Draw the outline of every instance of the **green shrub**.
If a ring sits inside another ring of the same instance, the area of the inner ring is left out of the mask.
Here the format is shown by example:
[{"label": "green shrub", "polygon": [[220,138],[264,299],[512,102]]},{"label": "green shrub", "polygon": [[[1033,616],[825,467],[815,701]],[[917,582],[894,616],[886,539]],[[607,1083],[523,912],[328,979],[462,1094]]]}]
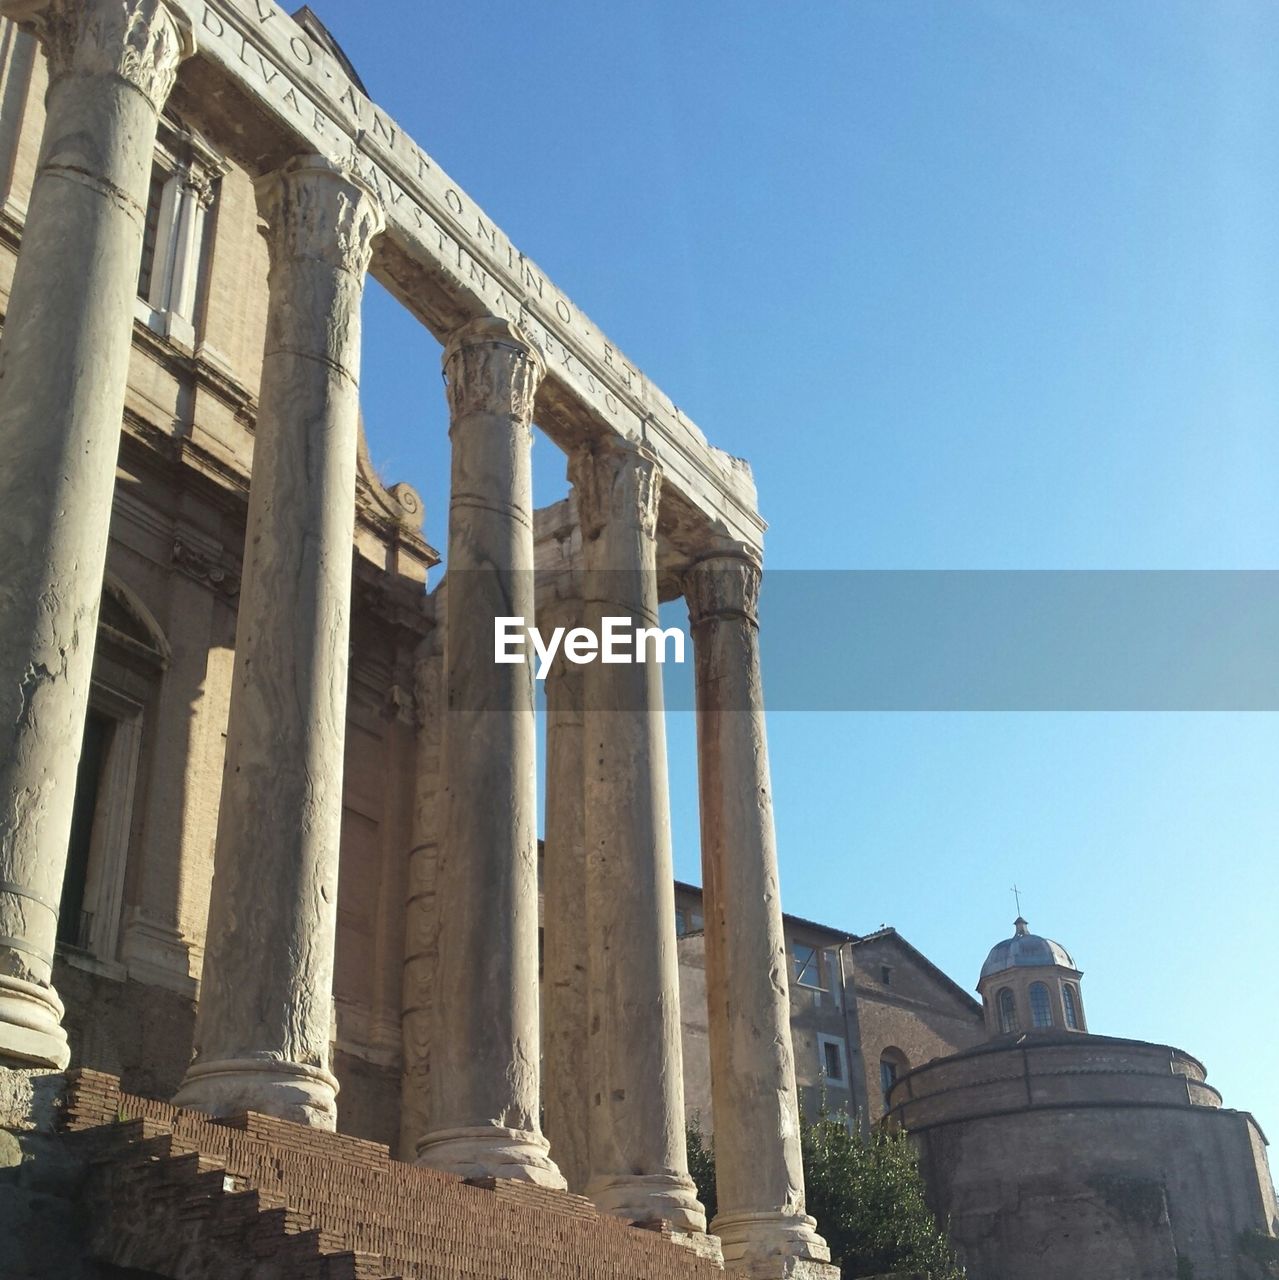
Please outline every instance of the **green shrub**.
[{"label": "green shrub", "polygon": [[[923,1273],[933,1280],[961,1280],[965,1274],[927,1204],[915,1149],[903,1133],[875,1132],[868,1135],[851,1129],[843,1115],[822,1114],[815,1122],[801,1120],[801,1140],[808,1212],[815,1217],[845,1280],[894,1272]],[[713,1156],[698,1126],[689,1130],[689,1168],[709,1215],[715,1200]]]}]

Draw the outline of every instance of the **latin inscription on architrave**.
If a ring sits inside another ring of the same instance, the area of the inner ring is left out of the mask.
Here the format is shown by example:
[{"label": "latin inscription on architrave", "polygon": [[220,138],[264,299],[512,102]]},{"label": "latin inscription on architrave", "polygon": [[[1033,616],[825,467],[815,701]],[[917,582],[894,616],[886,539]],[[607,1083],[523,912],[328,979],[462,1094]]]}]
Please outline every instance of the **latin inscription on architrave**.
[{"label": "latin inscription on architrave", "polygon": [[754,511],[754,489],[747,470],[708,446],[698,430],[651,381],[644,377],[404,132],[359,92],[327,53],[314,44],[283,10],[269,0],[172,0],[191,20],[200,54],[240,80],[312,148],[331,157],[345,159],[380,193],[386,208],[389,234],[409,256],[445,272],[457,292],[470,296],[475,311],[503,315],[520,324],[542,351],[551,376],[568,385],[615,432],[647,440],[657,451],[669,481],[735,536],[758,545],[762,525]]}]

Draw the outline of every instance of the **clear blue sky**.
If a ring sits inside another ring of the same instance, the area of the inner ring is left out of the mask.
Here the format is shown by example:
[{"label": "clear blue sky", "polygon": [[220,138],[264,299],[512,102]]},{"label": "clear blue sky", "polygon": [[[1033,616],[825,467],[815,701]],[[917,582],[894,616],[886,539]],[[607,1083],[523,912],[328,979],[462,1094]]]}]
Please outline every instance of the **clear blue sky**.
[{"label": "clear blue sky", "polygon": [[[722,447],[752,459],[769,530],[768,564],[788,568],[1279,568],[1279,8],[1269,1],[823,0],[630,4],[324,0],[316,5],[382,105]],[[1093,1030],[1173,1042],[1202,1057],[1229,1104],[1250,1109],[1279,1142],[1279,876],[1279,717],[1265,714],[773,714],[771,741],[786,908],[858,932],[889,922],[969,988],[989,947],[1011,932],[1015,880],[1033,927],[1067,944],[1085,971],[1084,996]],[[366,307],[365,401],[372,455],[388,481],[411,480],[426,496],[428,537],[444,546],[448,461],[437,346],[375,288]],[[699,880],[691,716],[676,713],[669,724],[677,871]],[[534,452],[541,501],[564,492],[563,461],[545,441]]]}]

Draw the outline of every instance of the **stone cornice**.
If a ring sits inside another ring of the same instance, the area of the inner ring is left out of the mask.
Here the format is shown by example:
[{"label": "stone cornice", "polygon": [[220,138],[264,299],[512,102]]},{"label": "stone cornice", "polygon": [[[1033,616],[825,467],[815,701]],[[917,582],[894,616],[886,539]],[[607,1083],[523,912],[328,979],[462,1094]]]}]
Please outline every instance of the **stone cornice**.
[{"label": "stone cornice", "polygon": [[[388,230],[378,243],[373,266],[378,277],[442,341],[470,318],[495,313],[517,323],[543,356],[548,372],[538,394],[538,425],[567,452],[589,438],[642,438],[658,456],[664,476],[663,532],[687,554],[710,532],[759,546],[764,529],[748,464],[711,445],[693,422],[567,296],[415,142],[409,134],[356,87],[336,59],[269,0],[171,0],[188,11],[198,27],[201,55],[183,74],[184,99],[214,138],[237,136],[241,154],[267,159],[305,148],[348,158],[381,194],[387,210]],[[251,136],[246,133],[240,95],[218,92],[228,79],[253,98],[258,112]]]}]

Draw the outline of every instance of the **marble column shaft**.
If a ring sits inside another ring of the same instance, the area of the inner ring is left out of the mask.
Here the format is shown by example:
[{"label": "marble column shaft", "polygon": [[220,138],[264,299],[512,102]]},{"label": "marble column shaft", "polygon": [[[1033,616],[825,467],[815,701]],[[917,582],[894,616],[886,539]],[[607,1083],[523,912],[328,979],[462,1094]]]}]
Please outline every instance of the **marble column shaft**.
[{"label": "marble column shaft", "polygon": [[65,1067],[69,1053],[51,970],[104,573],[146,204],[159,112],[172,88],[180,60],[191,48],[188,36],[162,0],[5,0],[0,13],[33,27],[50,62],[46,122],[0,348],[0,725],[0,1021],[0,1062]]},{"label": "marble column shaft", "polygon": [[[588,1058],[587,915],[585,858],[583,668],[566,660],[561,649],[546,677],[546,789],[543,868],[543,1090],[546,1130],[553,1157],[572,1192],[583,1194],[589,1175],[589,1081],[585,1065]],[[581,600],[562,600],[539,610],[536,623],[544,634],[556,626],[581,626]]]},{"label": "marble column shaft", "polygon": [[336,1083],[330,1071],[331,998],[341,817],[357,451],[360,306],[373,239],[384,226],[378,198],[359,180],[328,159],[299,156],[257,184],[270,252],[269,300],[214,876],[195,1038],[196,1055],[175,1101],[220,1115],[249,1108],[324,1129],[334,1127]]},{"label": "marble column shaft", "polygon": [[441,904],[436,1032],[429,1075],[430,1129],[418,1142],[418,1162],[467,1177],[502,1176],[562,1188],[565,1182],[549,1156],[539,1121],[540,1054],[537,939],[536,748],[532,665],[494,662],[494,619],[506,616],[534,617],[531,439],[532,402],[545,369],[536,351],[513,324],[491,315],[468,323],[452,336],[443,355],[451,417],[452,460],[447,569],[448,612],[445,645],[446,715],[443,752],[445,831],[437,891]]},{"label": "marble column shaft", "polygon": [[[600,1208],[630,1221],[669,1220],[679,1233],[705,1233],[705,1215],[687,1171],[677,947],[661,666],[656,663],[594,663],[584,666],[585,800],[587,895],[591,1196]],[[583,531],[584,624],[600,636],[604,617],[625,617],[633,627],[657,626],[656,524],[661,480],[655,457],[640,445],[609,440],[575,454],[569,465]]]},{"label": "marble column shaft", "polygon": [[758,646],[759,565],[743,555],[722,555],[701,560],[684,577],[694,641],[705,936],[714,1139],[718,1211],[711,1230],[720,1237],[727,1270],[766,1280],[795,1275],[830,1275],[829,1250],[806,1214],[784,938]]}]

